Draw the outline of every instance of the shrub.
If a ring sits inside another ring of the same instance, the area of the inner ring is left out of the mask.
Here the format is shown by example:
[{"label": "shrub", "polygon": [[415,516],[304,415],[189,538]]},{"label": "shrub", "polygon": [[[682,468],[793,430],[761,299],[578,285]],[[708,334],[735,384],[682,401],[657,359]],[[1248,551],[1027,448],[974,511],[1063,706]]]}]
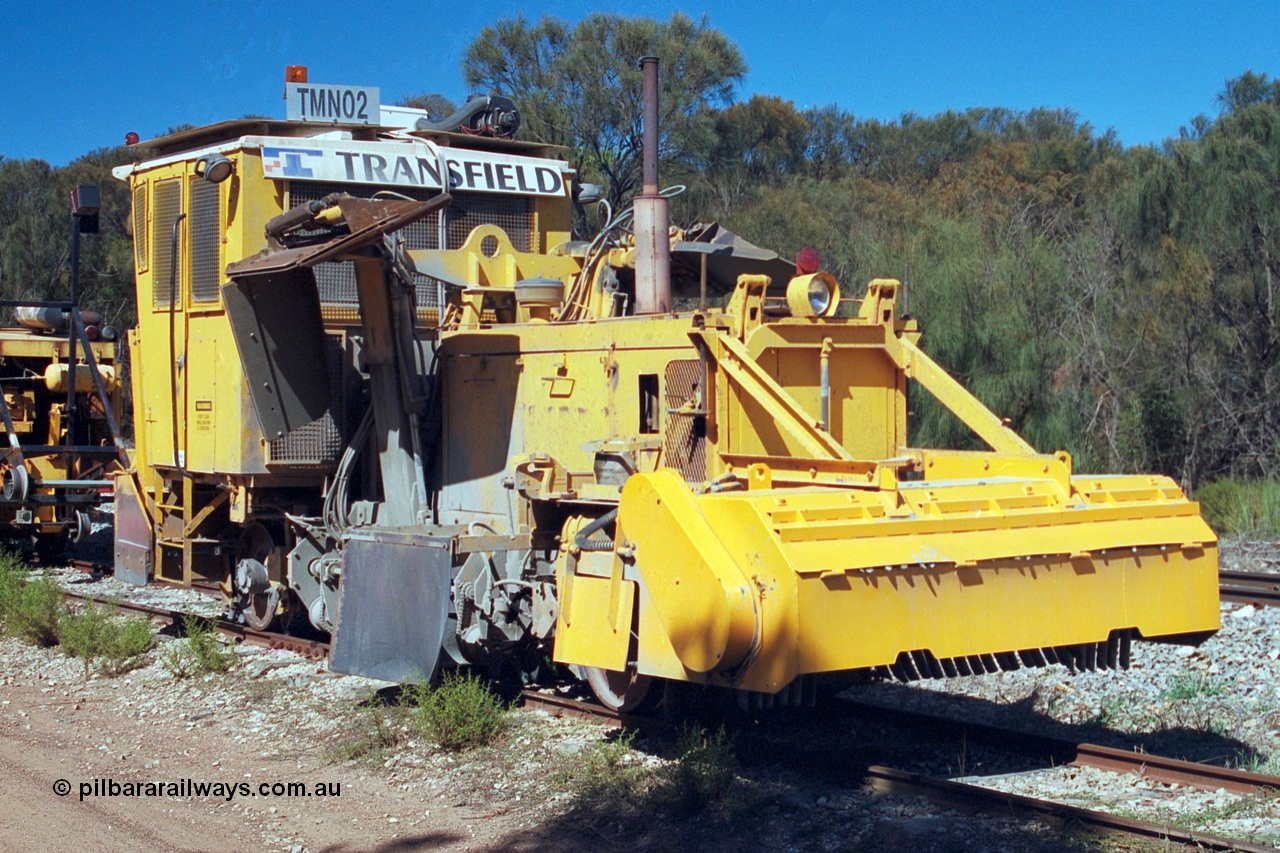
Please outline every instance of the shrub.
[{"label": "shrub", "polygon": [[409,698],[415,706],[412,711],[413,724],[422,734],[448,750],[458,751],[490,744],[504,732],[508,723],[509,708],[488,689],[480,678],[470,674],[445,673],[439,687],[433,688],[419,685],[406,687]]},{"label": "shrub", "polygon": [[1280,480],[1270,479],[1248,481],[1221,479],[1200,488],[1195,494],[1206,522],[1220,535],[1235,536],[1265,535],[1272,538],[1280,536]]},{"label": "shrub", "polygon": [[640,791],[649,773],[644,767],[626,761],[634,741],[635,733],[623,731],[616,738],[591,745],[580,753],[557,774],[557,782],[575,788],[581,800],[608,803],[612,809],[618,803],[632,800]]},{"label": "shrub", "polygon": [[149,621],[142,617],[119,618],[113,615],[114,606],[100,607],[91,601],[78,613],[64,614],[59,626],[60,641],[67,654],[83,659],[87,679],[90,666],[96,660],[100,660],[103,671],[113,675],[126,671],[151,646],[152,636]]},{"label": "shrub", "polygon": [[234,651],[223,646],[215,637],[212,621],[190,614],[183,616],[183,632],[186,638],[169,644],[161,654],[161,664],[178,679],[204,672],[226,672],[236,664],[237,657]]},{"label": "shrub", "polygon": [[1198,673],[1187,672],[1173,676],[1165,693],[1166,698],[1183,701],[1195,699],[1201,697],[1209,697],[1221,695],[1222,689],[1221,685],[1206,675]]},{"label": "shrub", "polygon": [[691,812],[698,812],[710,804],[723,802],[735,786],[737,763],[732,744],[722,726],[715,733],[689,728],[683,730],[677,743],[678,760],[671,770],[672,797],[678,806]]},{"label": "shrub", "polygon": [[11,551],[0,550],[0,629],[5,628],[9,615],[16,610],[27,580],[28,570],[26,566],[20,562]]},{"label": "shrub", "polygon": [[21,575],[6,568],[0,612],[3,618],[3,627],[6,634],[21,638],[40,647],[51,647],[59,642],[59,624],[65,611],[62,592],[55,578],[47,574],[31,580],[24,579]]}]

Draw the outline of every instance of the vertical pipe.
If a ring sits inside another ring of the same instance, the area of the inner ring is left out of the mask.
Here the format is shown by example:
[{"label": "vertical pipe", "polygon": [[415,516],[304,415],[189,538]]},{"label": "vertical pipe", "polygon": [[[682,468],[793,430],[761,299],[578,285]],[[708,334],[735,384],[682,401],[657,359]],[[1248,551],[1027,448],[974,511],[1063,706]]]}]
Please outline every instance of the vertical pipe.
[{"label": "vertical pipe", "polygon": [[829,411],[830,405],[830,382],[829,371],[830,355],[833,349],[832,338],[824,338],[820,352],[820,380],[821,418],[820,429],[829,433],[830,425]]},{"label": "vertical pipe", "polygon": [[643,86],[642,195],[647,196],[655,196],[659,193],[658,178],[658,57],[646,56],[639,60],[642,72]]},{"label": "vertical pipe", "polygon": [[179,440],[180,428],[178,418],[178,391],[175,312],[178,291],[177,276],[179,257],[179,244],[180,224],[186,217],[186,212],[180,212],[173,220],[171,232],[171,246],[168,318],[169,334],[169,365],[171,385],[171,405],[173,452],[173,465],[181,471],[185,466],[185,457],[180,457]]},{"label": "vertical pipe", "polygon": [[707,311],[707,256],[705,252],[700,254],[700,286],[699,311]]},{"label": "vertical pipe", "polygon": [[671,308],[669,215],[667,199],[660,195],[658,180],[658,57],[647,56],[640,59],[643,79],[644,113],[643,118],[642,191],[634,203],[634,226],[636,253],[636,314],[664,313]]},{"label": "vertical pipe", "polygon": [[80,217],[72,214],[72,238],[70,264],[71,268],[70,273],[71,307],[65,318],[68,328],[68,387],[66,404],[64,410],[64,433],[67,445],[76,444],[75,429],[77,418],[75,399],[76,346],[75,311],[78,304],[78,281],[80,242]]}]

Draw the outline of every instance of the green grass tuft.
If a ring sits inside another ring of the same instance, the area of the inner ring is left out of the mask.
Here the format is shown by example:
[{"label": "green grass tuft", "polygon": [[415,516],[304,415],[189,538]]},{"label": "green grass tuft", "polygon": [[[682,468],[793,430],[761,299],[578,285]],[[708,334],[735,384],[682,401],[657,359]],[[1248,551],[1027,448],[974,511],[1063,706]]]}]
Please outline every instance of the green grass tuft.
[{"label": "green grass tuft", "polygon": [[80,612],[64,614],[59,625],[60,641],[65,651],[72,656],[81,658],[84,662],[86,679],[93,662],[98,661],[103,672],[114,675],[127,671],[137,663],[140,656],[150,648],[152,641],[150,621],[143,617],[118,618],[114,615],[115,605],[100,606],[90,601]]},{"label": "green grass tuft", "polygon": [[488,745],[496,740],[507,728],[509,707],[489,690],[480,678],[471,674],[445,673],[439,686],[411,685],[406,687],[407,697],[412,705],[411,717],[413,726],[425,736],[447,750],[459,751]]},{"label": "green grass tuft", "polygon": [[178,679],[206,672],[227,672],[237,663],[237,657],[234,651],[222,645],[215,635],[212,621],[188,614],[183,617],[183,632],[186,638],[169,643],[161,653],[161,664]]},{"label": "green grass tuft", "polygon": [[691,812],[700,812],[708,806],[725,802],[736,783],[737,760],[732,744],[723,727],[714,732],[687,728],[682,731],[675,749],[680,756],[671,771],[671,783],[674,789],[674,801],[679,807]]},{"label": "green grass tuft", "polygon": [[1203,697],[1211,697],[1221,695],[1224,689],[1218,682],[1206,675],[1190,672],[1175,675],[1169,680],[1169,685],[1164,694],[1166,698],[1182,701],[1188,701]]},{"label": "green grass tuft", "polygon": [[1195,494],[1206,522],[1220,535],[1275,538],[1280,536],[1280,479],[1263,479],[1248,481],[1221,478],[1198,489]]},{"label": "green grass tuft", "polygon": [[47,574],[34,578],[28,578],[29,572],[16,556],[7,551],[0,554],[0,625],[6,635],[19,637],[42,648],[57,645],[59,638],[59,623],[65,611],[62,592],[55,578]]}]

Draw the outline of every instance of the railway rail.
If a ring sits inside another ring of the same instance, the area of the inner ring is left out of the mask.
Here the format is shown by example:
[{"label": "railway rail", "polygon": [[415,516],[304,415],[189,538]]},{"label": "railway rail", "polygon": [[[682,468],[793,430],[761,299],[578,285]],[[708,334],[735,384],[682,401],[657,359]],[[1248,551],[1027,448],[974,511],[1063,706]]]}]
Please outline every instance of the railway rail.
[{"label": "railway rail", "polygon": [[[215,631],[236,643],[245,642],[274,649],[289,650],[313,660],[325,659],[329,650],[329,644],[321,641],[311,640],[274,632],[260,631],[220,618],[211,618],[211,622]],[[124,601],[111,602],[117,609],[160,620],[170,625],[180,625],[188,613],[175,609]],[[65,599],[82,603],[105,603],[100,598],[63,590]]]},{"label": "railway rail", "polygon": [[[1241,794],[1280,790],[1280,777],[1191,762],[1060,738],[961,722],[916,712],[892,710],[839,700],[822,710],[843,709],[845,714],[891,713],[899,723],[909,722],[951,734],[958,733],[1043,756],[1050,764],[1065,763],[1117,773],[1133,773],[1154,781]],[[1054,821],[1073,821],[1101,834],[1150,839],[1184,845],[1201,850],[1260,853],[1274,848],[1184,829],[1121,817],[1113,814],[995,790],[974,784],[943,779],[875,764],[855,771],[858,777],[846,781],[881,793],[925,798],[941,806],[1002,813],[1016,812]],[[594,703],[526,689],[521,695],[522,704],[552,714],[646,728],[661,722],[649,717],[619,714]],[[807,765],[810,756],[802,756],[799,761]]]},{"label": "railway rail", "polygon": [[1219,570],[1220,597],[1222,601],[1241,604],[1252,604],[1256,606],[1280,606],[1280,575],[1226,570]]}]

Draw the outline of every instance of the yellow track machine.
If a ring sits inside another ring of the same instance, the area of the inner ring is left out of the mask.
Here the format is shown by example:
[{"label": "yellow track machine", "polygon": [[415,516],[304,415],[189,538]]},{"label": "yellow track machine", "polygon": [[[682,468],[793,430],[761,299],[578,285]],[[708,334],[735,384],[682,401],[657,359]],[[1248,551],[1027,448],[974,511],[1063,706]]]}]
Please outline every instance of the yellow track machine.
[{"label": "yellow track machine", "polygon": [[[139,275],[140,325],[133,335],[139,456],[118,484],[117,571],[128,576],[217,579],[244,618],[260,624],[301,615],[333,636],[332,667],[394,680],[428,676],[440,660],[531,670],[548,649],[615,708],[637,705],[654,679],[708,684],[796,700],[815,679],[878,669],[905,678],[968,674],[1058,661],[1078,668],[1125,666],[1132,637],[1196,641],[1218,628],[1216,538],[1175,484],[1162,476],[1074,476],[1067,453],[1038,454],[920,350],[916,323],[897,314],[898,282],[880,278],[852,299],[828,273],[795,265],[716,228],[670,229],[650,145],[642,196],[589,244],[568,239],[570,203],[587,195],[551,149],[448,127],[509,128],[508,105],[483,99],[442,128],[421,117],[397,127],[341,127],[300,122],[216,125],[150,142],[158,156],[126,170],[151,256]],[[991,451],[914,449],[907,438],[906,388],[913,381],[957,415]]]}]

